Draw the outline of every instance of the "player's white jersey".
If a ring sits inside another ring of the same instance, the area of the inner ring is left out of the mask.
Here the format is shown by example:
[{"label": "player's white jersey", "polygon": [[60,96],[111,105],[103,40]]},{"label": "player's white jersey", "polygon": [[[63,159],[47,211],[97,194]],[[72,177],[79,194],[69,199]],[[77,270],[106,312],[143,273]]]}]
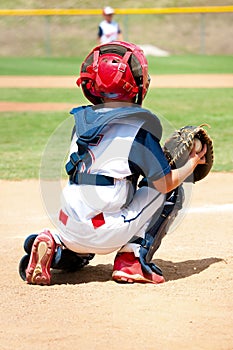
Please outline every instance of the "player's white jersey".
[{"label": "player's white jersey", "polygon": [[[82,163],[81,170],[90,173],[107,175],[115,178],[115,183],[111,186],[78,185],[68,182],[63,190],[62,199],[62,208],[60,214],[60,226],[61,230],[60,235],[62,242],[71,250],[81,253],[95,253],[102,254],[109,253],[119,248],[133,236],[144,236],[145,228],[156,210],[156,208],[160,208],[165,197],[154,189],[146,188],[139,189],[135,195],[131,182],[126,179],[131,173],[128,162],[129,153],[134,139],[143,123],[140,119],[132,117],[112,121],[102,129],[101,133],[97,139],[97,144],[89,145],[88,151],[90,156],[87,163]],[[77,152],[76,135],[74,135],[71,146],[70,153]],[[127,200],[129,204],[125,206]]]},{"label": "player's white jersey", "polygon": [[102,30],[103,35],[102,35],[100,39],[101,43],[109,43],[109,42],[117,40],[119,31],[119,28],[118,23],[113,21],[111,22],[110,23],[105,20],[101,22],[99,26]]}]

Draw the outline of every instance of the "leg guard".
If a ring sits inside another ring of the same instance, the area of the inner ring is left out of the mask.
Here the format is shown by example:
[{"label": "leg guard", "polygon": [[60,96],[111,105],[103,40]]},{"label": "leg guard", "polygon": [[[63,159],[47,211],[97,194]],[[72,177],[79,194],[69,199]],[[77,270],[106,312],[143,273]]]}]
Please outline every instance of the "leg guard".
[{"label": "leg guard", "polygon": [[146,262],[150,262],[154,254],[157,250],[161,244],[162,240],[167,233],[171,225],[174,221],[179,211],[182,207],[183,202],[184,198],[183,188],[181,187],[176,189],[171,193],[169,194],[167,199],[163,210],[161,215],[157,222],[150,228],[146,234],[146,238],[149,241],[153,241],[149,248],[148,252],[146,256]]},{"label": "leg guard", "polygon": [[78,254],[68,249],[60,247],[58,247],[58,248],[51,266],[54,269],[64,270],[70,272],[74,272],[89,264],[89,261],[94,258],[94,254]]},{"label": "leg guard", "polygon": [[131,243],[137,243],[141,245],[140,250],[140,256],[139,258],[143,269],[148,273],[154,272],[162,276],[162,271],[153,263],[151,261],[153,255],[160,245],[162,240],[167,233],[169,228],[173,222],[178,213],[178,211],[182,208],[182,204],[184,199],[184,193],[182,187],[178,187],[173,191],[168,194],[163,210],[160,216],[156,221],[152,218],[151,222],[147,231],[144,238],[139,238]]},{"label": "leg guard", "polygon": [[25,281],[26,281],[26,270],[29,263],[30,257],[31,256],[27,254],[25,255],[21,258],[21,259],[19,263],[19,269],[18,269],[20,277]]}]

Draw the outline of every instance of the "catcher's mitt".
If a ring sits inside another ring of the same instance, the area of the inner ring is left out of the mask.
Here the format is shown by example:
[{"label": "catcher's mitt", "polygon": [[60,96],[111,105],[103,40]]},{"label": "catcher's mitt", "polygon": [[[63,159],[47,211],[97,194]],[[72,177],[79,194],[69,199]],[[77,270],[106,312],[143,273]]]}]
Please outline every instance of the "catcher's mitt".
[{"label": "catcher's mitt", "polygon": [[197,139],[201,140],[202,148],[205,143],[207,146],[207,151],[205,155],[206,159],[206,164],[198,164],[195,169],[193,175],[193,183],[200,180],[207,176],[213,165],[214,156],[213,151],[213,144],[212,140],[206,131],[202,126],[208,126],[207,124],[203,124],[199,126],[186,126],[176,131],[165,141],[163,150],[168,161],[172,168],[178,168],[185,164],[191,151],[194,146],[195,140]]}]

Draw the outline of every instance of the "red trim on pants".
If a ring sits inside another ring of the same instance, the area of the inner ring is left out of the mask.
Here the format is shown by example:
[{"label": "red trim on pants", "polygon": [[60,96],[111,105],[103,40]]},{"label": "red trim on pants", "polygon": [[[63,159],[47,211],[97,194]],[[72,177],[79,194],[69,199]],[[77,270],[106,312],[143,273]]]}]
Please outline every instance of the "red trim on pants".
[{"label": "red trim on pants", "polygon": [[[97,215],[91,219],[93,226],[95,229],[105,224],[105,220],[103,214],[104,213],[101,213]],[[68,219],[68,215],[66,215],[61,209],[59,215],[59,219],[66,227]]]},{"label": "red trim on pants", "polygon": [[91,219],[92,221],[93,226],[95,229],[105,224],[105,220],[103,214],[104,213],[101,213],[97,215]]},{"label": "red trim on pants", "polygon": [[68,217],[61,209],[59,215],[59,220],[66,226],[68,218]]}]

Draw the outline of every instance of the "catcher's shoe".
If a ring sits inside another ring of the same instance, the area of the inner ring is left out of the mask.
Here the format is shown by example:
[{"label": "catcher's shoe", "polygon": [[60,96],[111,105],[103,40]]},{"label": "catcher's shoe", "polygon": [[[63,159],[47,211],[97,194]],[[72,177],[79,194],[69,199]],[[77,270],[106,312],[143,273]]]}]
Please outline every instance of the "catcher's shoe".
[{"label": "catcher's shoe", "polygon": [[[69,250],[65,249],[58,245],[56,248],[51,264],[51,269],[55,269],[62,270],[69,272],[74,272],[79,270],[85,266],[89,264],[90,260],[94,259],[94,254],[79,254]],[[38,236],[38,234],[30,234],[25,240],[23,245],[24,249],[27,254],[22,257],[19,263],[19,275],[25,282],[26,278],[26,270],[29,263],[32,248],[35,240]]]},{"label": "catcher's shoe", "polygon": [[56,244],[49,230],[45,230],[36,237],[33,243],[30,256],[29,262],[26,271],[26,279],[27,283],[31,284],[44,285],[49,285],[51,277],[50,269],[51,265],[54,255],[56,247]]},{"label": "catcher's shoe", "polygon": [[165,282],[164,277],[156,274],[157,273],[152,272],[152,274],[148,274],[142,271],[141,265],[139,261],[139,258],[135,257],[134,253],[121,253],[117,254],[114,262],[114,266],[113,270],[112,277],[116,282],[133,283],[135,282],[140,283],[150,283],[157,284]]}]

